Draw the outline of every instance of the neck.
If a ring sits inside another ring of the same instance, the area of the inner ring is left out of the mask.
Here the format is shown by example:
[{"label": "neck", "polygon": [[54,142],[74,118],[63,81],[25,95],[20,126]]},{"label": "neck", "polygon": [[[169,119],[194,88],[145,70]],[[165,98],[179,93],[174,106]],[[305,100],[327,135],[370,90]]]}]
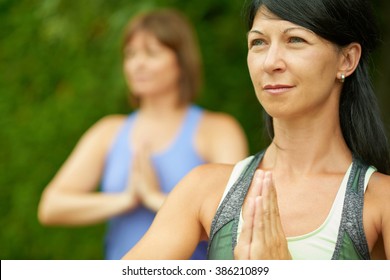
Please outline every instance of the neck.
[{"label": "neck", "polygon": [[278,170],[286,174],[293,176],[301,176],[306,174],[310,174],[328,172],[342,172],[348,167],[352,159],[351,153],[347,146],[343,137],[339,122],[338,114],[332,116],[326,115],[296,120],[282,120],[274,119],[274,129],[275,135],[272,143],[267,151],[263,168],[267,169]]},{"label": "neck", "polygon": [[161,120],[162,119],[174,117],[183,113],[186,109],[188,105],[179,105],[178,96],[180,95],[171,93],[173,94],[167,94],[156,96],[145,97],[141,99],[140,106],[139,110],[140,114],[143,118],[153,119],[157,119]]}]

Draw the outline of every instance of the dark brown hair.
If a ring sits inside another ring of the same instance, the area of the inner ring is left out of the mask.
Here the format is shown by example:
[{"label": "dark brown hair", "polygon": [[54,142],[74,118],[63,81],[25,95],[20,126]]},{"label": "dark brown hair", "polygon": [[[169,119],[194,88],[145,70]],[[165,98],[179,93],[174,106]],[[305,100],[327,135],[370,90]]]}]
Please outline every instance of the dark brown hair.
[{"label": "dark brown hair", "polygon": [[[247,19],[248,31],[252,28],[254,19],[259,10],[263,6],[280,18],[308,28],[318,35],[340,47],[344,47],[353,42],[359,43],[362,48],[362,56],[354,73],[345,80],[341,94],[339,112],[341,127],[345,141],[354,155],[369,164],[374,166],[382,173],[390,174],[390,152],[385,129],[381,117],[377,101],[371,81],[369,70],[370,56],[379,41],[379,31],[369,0],[350,0],[346,1],[328,0],[252,0],[248,6]],[[274,137],[273,118],[266,113],[266,123],[270,136]]]}]

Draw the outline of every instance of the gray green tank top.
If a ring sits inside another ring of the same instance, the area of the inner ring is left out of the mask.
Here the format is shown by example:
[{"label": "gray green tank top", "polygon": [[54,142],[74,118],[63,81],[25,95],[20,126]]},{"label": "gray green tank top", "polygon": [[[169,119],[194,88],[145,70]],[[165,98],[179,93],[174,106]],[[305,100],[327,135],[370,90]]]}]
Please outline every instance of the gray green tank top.
[{"label": "gray green tank top", "polygon": [[[370,167],[362,163],[361,161],[354,157],[351,165],[346,188],[340,223],[336,240],[335,239],[334,250],[331,259],[339,260],[370,259],[370,255],[363,227],[363,207],[365,187],[365,180],[367,171]],[[263,157],[264,151],[252,156],[247,166],[242,171],[225,196],[218,208],[215,216],[212,222],[208,250],[208,259],[221,260],[225,259],[230,260],[234,259],[233,251],[236,245],[242,205],[252,180],[254,173]]]}]

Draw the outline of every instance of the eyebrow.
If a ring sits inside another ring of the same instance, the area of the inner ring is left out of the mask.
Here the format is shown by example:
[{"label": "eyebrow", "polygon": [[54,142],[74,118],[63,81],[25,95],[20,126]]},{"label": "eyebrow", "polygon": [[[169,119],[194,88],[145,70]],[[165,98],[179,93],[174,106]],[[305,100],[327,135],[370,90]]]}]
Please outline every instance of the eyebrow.
[{"label": "eyebrow", "polygon": [[[283,34],[287,34],[289,32],[293,30],[298,29],[309,32],[313,34],[316,34],[311,30],[303,27],[297,26],[296,27],[292,27],[288,28],[283,31]],[[263,35],[265,34],[260,31],[255,29],[256,30],[251,30],[247,32],[247,36],[252,33],[259,34],[259,35]]]}]

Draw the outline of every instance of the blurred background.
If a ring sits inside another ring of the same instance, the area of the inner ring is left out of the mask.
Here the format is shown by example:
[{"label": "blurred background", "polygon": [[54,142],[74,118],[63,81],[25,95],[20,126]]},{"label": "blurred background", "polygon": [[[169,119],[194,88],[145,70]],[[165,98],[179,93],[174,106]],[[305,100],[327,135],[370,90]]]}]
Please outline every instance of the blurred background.
[{"label": "blurred background", "polygon": [[[114,113],[129,113],[133,109],[128,105],[127,90],[122,73],[121,54],[120,49],[123,29],[130,17],[141,10],[157,7],[173,7],[182,11],[192,22],[197,32],[204,63],[204,86],[197,103],[208,109],[227,112],[235,116],[244,128],[249,140],[250,152],[255,153],[265,146],[261,110],[253,91],[246,64],[246,31],[243,14],[244,0],[201,0],[193,1],[171,0],[19,0],[0,0],[0,226],[0,259],[102,259],[104,225],[75,228],[55,227],[42,227],[37,220],[37,207],[41,192],[62,164],[84,132],[101,117]],[[383,44],[374,55],[373,82],[377,92],[387,131],[390,132],[390,58],[389,45],[390,33],[390,1],[372,0],[381,26]]]}]

